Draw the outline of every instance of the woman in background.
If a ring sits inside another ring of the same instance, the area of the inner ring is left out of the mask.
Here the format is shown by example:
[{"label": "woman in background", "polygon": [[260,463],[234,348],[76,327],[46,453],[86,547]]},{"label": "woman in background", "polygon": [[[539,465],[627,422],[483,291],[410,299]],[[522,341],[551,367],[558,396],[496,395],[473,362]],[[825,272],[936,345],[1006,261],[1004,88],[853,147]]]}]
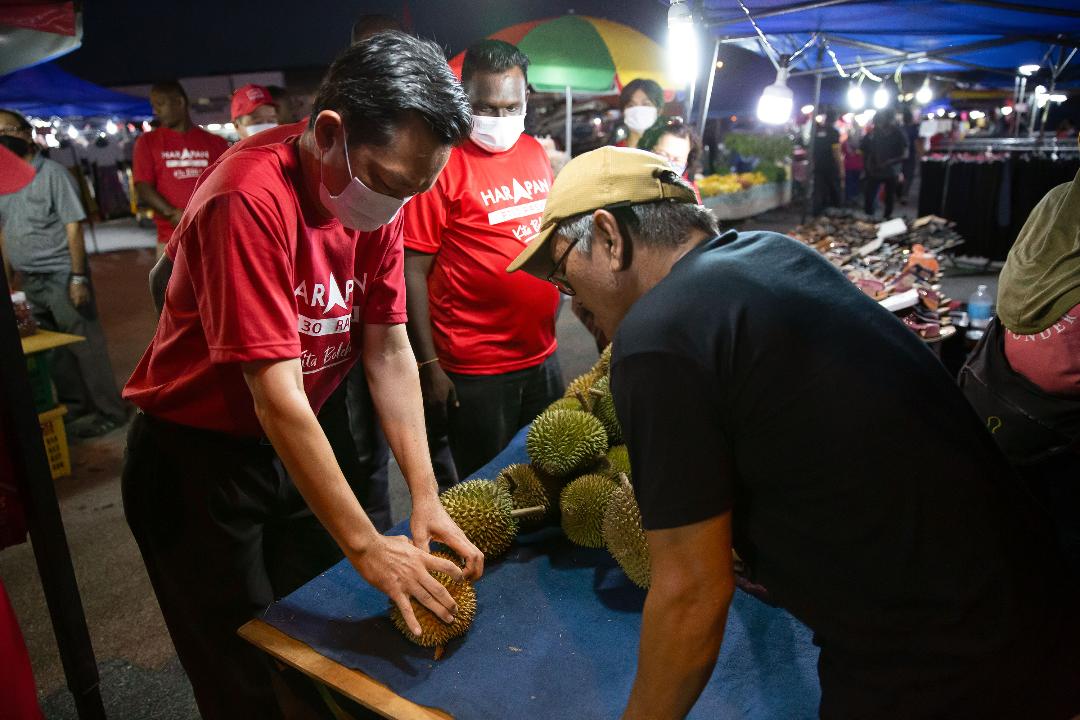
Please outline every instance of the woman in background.
[{"label": "woman in background", "polygon": [[657,82],[649,79],[637,78],[624,85],[619,97],[620,122],[615,128],[609,141],[610,145],[621,147],[637,147],[643,133],[656,122],[664,105],[664,91]]}]

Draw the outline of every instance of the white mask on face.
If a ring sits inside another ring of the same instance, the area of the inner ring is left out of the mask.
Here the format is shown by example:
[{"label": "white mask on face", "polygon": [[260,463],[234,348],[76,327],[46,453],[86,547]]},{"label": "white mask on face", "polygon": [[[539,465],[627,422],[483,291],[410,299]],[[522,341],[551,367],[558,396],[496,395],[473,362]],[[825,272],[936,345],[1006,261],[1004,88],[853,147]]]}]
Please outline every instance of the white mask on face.
[{"label": "white mask on face", "polygon": [[518,115],[498,117],[474,115],[472,119],[472,128],[470,134],[472,141],[487,151],[495,153],[505,152],[514,146],[524,130],[525,115]]},{"label": "white mask on face", "polygon": [[322,160],[320,156],[320,183],[319,192],[321,203],[349,229],[371,232],[393,221],[402,207],[412,196],[399,199],[379,193],[369,188],[352,173],[347,147],[347,139],[343,129],[343,142],[345,146],[346,166],[351,180],[339,195],[331,195],[322,180]]},{"label": "white mask on face", "polygon": [[684,163],[678,163],[669,161],[669,165],[676,174],[681,177],[685,175],[687,165]]},{"label": "white mask on face", "polygon": [[642,133],[654,124],[658,116],[658,109],[650,105],[639,105],[626,108],[623,114],[623,119],[628,128],[637,133]]},{"label": "white mask on face", "polygon": [[246,132],[249,137],[264,130],[266,130],[275,127],[279,124],[275,122],[269,122],[265,123],[257,123],[246,126]]}]

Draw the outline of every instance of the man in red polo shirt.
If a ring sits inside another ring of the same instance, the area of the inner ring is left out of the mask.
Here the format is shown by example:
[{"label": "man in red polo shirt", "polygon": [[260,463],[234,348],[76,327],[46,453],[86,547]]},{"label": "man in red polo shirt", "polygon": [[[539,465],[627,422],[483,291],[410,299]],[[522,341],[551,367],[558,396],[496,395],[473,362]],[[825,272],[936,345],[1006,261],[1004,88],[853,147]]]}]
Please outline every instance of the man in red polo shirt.
[{"label": "man in red polo shirt", "polygon": [[[459,477],[468,476],[504,448],[516,432],[562,394],[564,388],[556,354],[555,319],[559,296],[553,287],[528,275],[504,273],[505,267],[537,232],[552,178],[550,164],[540,143],[523,133],[526,109],[528,58],[514,46],[498,40],[485,40],[469,48],[463,61],[462,80],[474,113],[470,140],[454,150],[436,186],[406,207],[405,236],[410,338],[419,363],[429,438],[437,467],[446,434]],[[441,474],[441,484],[453,480]]]},{"label": "man in red polo shirt", "polygon": [[[406,336],[400,209],[410,197],[429,188],[470,126],[468,102],[436,45],[399,33],[382,33],[348,49],[332,65],[317,94],[309,126],[274,129],[271,143],[253,142],[228,154],[202,178],[174,235],[174,264],[156,334],[124,392],[142,411],[132,423],[122,481],[125,511],[183,666],[189,675],[202,718],[280,717],[273,671],[264,656],[235,635],[237,627],[345,555],[366,580],[387,594],[416,633],[420,630],[411,607],[412,598],[449,622],[457,605],[428,571],[478,578],[484,558],[450,519],[440,503],[423,433],[423,413],[416,363]],[[412,493],[412,540],[378,535],[346,482],[315,414],[361,354],[383,428]],[[430,539],[445,543],[463,558],[465,569],[426,553]]]},{"label": "man in red polo shirt", "polygon": [[279,121],[277,105],[267,88],[253,84],[246,84],[235,91],[231,101],[231,119],[241,140],[257,133],[277,126]]},{"label": "man in red polo shirt", "polygon": [[178,224],[199,177],[228,147],[227,141],[194,125],[190,116],[188,96],[177,80],[154,84],[151,89],[150,101],[155,115],[160,122],[160,127],[139,137],[134,148],[133,173],[136,190],[140,201],[154,210],[158,236],[158,256]]}]

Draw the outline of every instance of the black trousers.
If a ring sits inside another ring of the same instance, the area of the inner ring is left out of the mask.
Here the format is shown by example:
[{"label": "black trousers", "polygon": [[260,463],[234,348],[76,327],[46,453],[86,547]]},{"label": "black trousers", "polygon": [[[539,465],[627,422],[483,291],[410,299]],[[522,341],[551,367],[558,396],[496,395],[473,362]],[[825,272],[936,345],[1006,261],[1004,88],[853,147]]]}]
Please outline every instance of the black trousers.
[{"label": "black trousers", "polygon": [[122,481],[125,516],[139,547],[174,646],[193,687],[203,720],[282,717],[285,705],[306,707],[301,716],[319,716],[319,704],[301,696],[311,692],[310,682],[277,672],[269,657],[236,635],[237,629],[277,598],[284,596],[341,559],[342,553],[309,509],[269,444],[177,425],[138,414],[130,427]]},{"label": "black trousers", "polygon": [[[459,477],[463,479],[484,465],[503,449],[521,428],[529,423],[551,403],[562,396],[565,389],[556,352],[542,363],[531,368],[497,375],[470,375],[447,373],[455,386],[459,407],[449,408],[447,433],[449,446]],[[429,434],[429,443],[438,444],[440,439],[432,440]]]},{"label": "black trousers", "polygon": [[874,215],[876,198],[879,188],[884,184],[884,218],[888,220],[892,215],[898,188],[898,178],[877,178],[867,176],[864,181],[864,212],[868,215]]}]

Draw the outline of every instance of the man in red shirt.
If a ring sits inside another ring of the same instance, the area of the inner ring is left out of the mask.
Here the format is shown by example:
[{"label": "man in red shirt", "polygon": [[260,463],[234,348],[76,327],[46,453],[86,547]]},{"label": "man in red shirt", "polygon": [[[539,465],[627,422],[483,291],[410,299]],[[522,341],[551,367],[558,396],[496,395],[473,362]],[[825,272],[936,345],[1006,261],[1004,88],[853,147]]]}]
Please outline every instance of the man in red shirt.
[{"label": "man in red shirt", "polygon": [[[406,337],[401,208],[409,198],[431,186],[469,127],[468,102],[436,45],[399,33],[381,33],[349,49],[335,61],[319,89],[307,128],[288,126],[266,131],[268,144],[258,135],[214,165],[198,186],[173,238],[174,265],[154,339],[124,391],[142,411],[132,423],[122,483],[126,515],[141,552],[180,659],[191,680],[202,718],[279,717],[272,669],[261,654],[236,636],[238,626],[345,555],[366,580],[387,594],[417,632],[412,597],[449,622],[457,606],[428,571],[478,578],[484,558],[450,519],[440,503],[423,433],[423,414],[416,363]],[[405,537],[379,536],[349,488],[315,414],[361,354],[383,427],[412,493],[411,544]],[[429,540],[444,542],[464,559],[464,569],[427,553]]]},{"label": "man in red shirt", "polygon": [[194,125],[190,116],[188,98],[182,86],[175,80],[155,84],[151,89],[150,100],[155,115],[160,122],[160,127],[139,137],[134,148],[133,175],[139,200],[154,210],[158,236],[158,253],[159,257],[176,226],[193,192],[199,175],[229,147],[227,141]]},{"label": "man in red shirt", "polygon": [[[415,199],[406,209],[405,236],[410,338],[419,363],[432,455],[446,446],[446,434],[457,472],[462,478],[476,470],[506,446],[515,433],[564,392],[556,354],[555,319],[559,296],[553,287],[526,274],[505,274],[504,269],[538,231],[552,177],[546,153],[534,138],[522,134],[526,110],[528,58],[514,46],[498,40],[485,40],[467,49],[461,76],[474,113],[470,140],[453,150],[445,170],[431,190]],[[454,479],[440,476],[442,484]]]},{"label": "man in red shirt", "polygon": [[277,104],[267,88],[253,84],[247,84],[236,90],[231,101],[231,119],[241,140],[262,131],[275,127],[279,121]]}]

